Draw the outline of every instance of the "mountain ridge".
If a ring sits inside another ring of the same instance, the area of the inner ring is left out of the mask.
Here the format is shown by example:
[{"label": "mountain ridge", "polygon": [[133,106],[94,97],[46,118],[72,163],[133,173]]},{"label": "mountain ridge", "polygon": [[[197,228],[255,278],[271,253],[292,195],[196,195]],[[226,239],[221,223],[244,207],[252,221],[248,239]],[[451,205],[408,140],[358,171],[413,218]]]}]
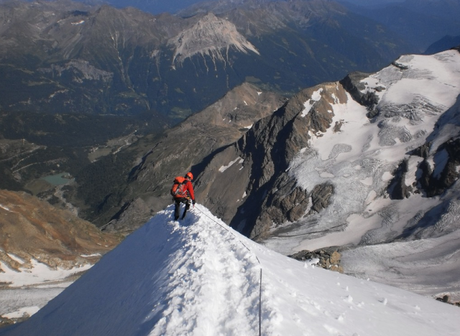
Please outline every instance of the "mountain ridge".
[{"label": "mountain ridge", "polygon": [[[128,185],[120,200],[124,204],[123,211],[118,214],[108,215],[99,203],[105,197],[104,193],[99,199],[93,199],[94,207],[101,209],[101,213],[96,213],[97,217],[103,216],[106,222],[102,221],[99,226],[107,224],[105,228],[109,230],[128,232],[132,231],[133,217],[146,221],[151,211],[158,211],[162,209],[171,201],[169,191],[174,177],[188,170],[197,171],[201,169],[196,158],[200,157],[201,165],[205,165],[211,152],[218,151],[235,141],[251,127],[255,121],[271,113],[284,103],[285,98],[272,92],[264,92],[252,84],[246,83],[228,92],[224,97],[201,112],[191,116],[179,125],[165,132],[162,136],[152,139],[140,140],[140,146],[144,151],[137,149],[137,162],[133,162],[129,174]],[[95,187],[86,183],[79,186],[84,194]],[[80,184],[78,175],[76,183]],[[184,139],[188,139],[185,146]],[[136,220],[136,226],[140,221]]]},{"label": "mountain ridge", "polygon": [[65,335],[108,334],[115,336],[140,335],[177,335],[230,334],[247,335],[259,332],[264,335],[299,335],[308,331],[315,335],[346,334],[379,335],[383,333],[400,336],[415,333],[422,336],[437,334],[456,336],[458,308],[424,297],[392,287],[343,275],[318,268],[307,262],[300,262],[281,255],[262,246],[233,231],[198,203],[183,222],[172,221],[173,205],[161,211],[109,253],[83,276],[47,305],[25,322],[0,331],[1,336],[59,334]]},{"label": "mountain ridge", "polygon": [[[176,123],[191,114],[198,112],[224,95],[228,90],[249,80],[282,93],[293,93],[304,87],[335,77],[339,77],[353,69],[370,70],[386,63],[409,48],[397,35],[331,2],[262,3],[253,14],[248,6],[217,14],[200,13],[183,17],[166,14],[152,15],[133,8],[116,9],[106,5],[93,7],[79,3],[63,3],[57,2],[32,3],[22,2],[2,4],[0,70],[4,77],[0,83],[2,103],[1,108],[5,110],[26,110],[53,113],[84,113],[134,115],[147,111],[152,114],[161,114]],[[201,38],[200,43],[189,43],[184,50],[185,34],[193,33]],[[191,46],[196,51],[184,58]],[[348,45],[353,45],[361,50],[358,54]],[[292,71],[301,66],[304,71]]]},{"label": "mountain ridge", "polygon": [[[456,63],[449,51],[423,59],[439,62],[439,67],[418,68],[421,55],[406,54],[381,71],[389,76],[383,80],[372,73],[351,74],[341,81],[325,83],[300,91],[286,102],[278,95],[254,85],[235,86],[225,102],[219,101],[209,106],[205,114],[195,114],[163,137],[148,136],[136,146],[117,151],[77,174],[78,190],[66,191],[66,197],[78,199],[75,203],[84,214],[106,230],[128,234],[171,202],[168,191],[173,176],[192,170],[196,177],[197,198],[232,226],[276,250],[289,254],[294,249],[313,249],[319,246],[342,245],[349,272],[368,277],[359,266],[374,258],[369,251],[385,250],[395,243],[404,243],[415,255],[421,252],[416,247],[419,240],[430,238],[435,246],[442,240],[453,246],[456,241],[456,191],[458,187],[458,143],[456,139],[458,104],[439,104],[438,97],[450,96],[458,84],[453,80],[440,89],[431,80],[458,73],[457,69],[445,67],[444,60]],[[126,9],[121,13],[105,5],[99,8],[98,17],[92,21],[110,35],[107,46],[112,52],[106,59],[117,71],[117,78],[84,60],[73,60],[40,67],[41,79],[30,83],[27,93],[40,91],[41,84],[56,85],[45,76],[68,77],[69,82],[90,84],[93,93],[99,96],[104,85],[122,87],[120,96],[113,98],[120,110],[131,100],[139,110],[152,107],[145,96],[137,93],[136,86],[148,85],[129,76],[133,67],[141,66],[129,60],[131,56],[145,51],[126,51],[123,46],[152,38],[147,29],[132,37],[134,27],[142,26],[142,19],[121,34],[105,25],[105,19],[114,17],[121,21],[140,13],[134,9]],[[195,72],[204,70],[220,78],[228,74],[215,66],[215,59],[204,53],[183,59],[183,65],[192,65]],[[308,66],[322,68],[320,60],[300,66],[275,52],[273,57],[286,65],[282,71],[266,73],[280,83]],[[282,46],[297,55],[306,50],[298,49],[301,33],[285,22],[279,11],[278,26],[286,29]],[[160,74],[158,59],[166,57],[170,68],[173,51],[158,48],[154,42],[144,56]],[[248,26],[248,42],[263,54],[270,44],[254,43],[268,38],[261,34],[268,25]],[[205,16],[200,13],[186,21],[165,14],[162,19],[174,21],[169,36],[195,24]],[[91,13],[83,10],[65,14],[64,18],[70,28],[82,29]],[[198,99],[200,91],[188,96],[181,88],[164,85],[160,92],[172,92],[177,101]],[[451,279],[435,290],[457,292],[455,264],[446,273]],[[224,25],[251,16],[240,9],[216,20]],[[360,123],[362,127],[373,128],[375,132],[355,143],[349,143],[361,134],[349,126]],[[224,60],[244,63],[257,53],[250,52],[234,58],[237,48],[229,48],[231,52]],[[58,97],[64,97],[61,103],[73,105],[65,97],[67,90],[47,91],[45,104]],[[316,26],[327,32],[342,21],[329,17]],[[395,271],[403,265],[400,255],[392,254],[388,262]],[[171,109],[176,121],[192,112],[176,106]],[[341,160],[372,148],[374,157],[357,157],[348,162]],[[300,14],[294,25],[310,29],[314,20],[305,20]],[[22,30],[35,38],[42,28],[26,26]],[[398,282],[387,273],[372,270],[372,276]],[[3,64],[6,75],[28,72]],[[357,112],[349,121],[345,102],[352,103]],[[442,257],[433,261],[447,267],[446,250],[438,250]],[[391,91],[397,102],[383,99],[393,84],[400,89]],[[94,40],[83,47],[82,53],[90,53],[95,46]],[[431,284],[408,283],[418,290],[424,291]],[[208,132],[206,117],[214,123],[213,133],[198,137]],[[389,148],[395,149],[390,159],[378,155]],[[335,44],[323,32],[318,43]],[[76,51],[70,42],[64,49],[69,57]],[[46,47],[40,51],[52,50],[54,42],[41,40]],[[247,76],[249,83],[262,84],[259,77]],[[440,269],[433,273],[426,272],[423,279],[439,276]],[[331,136],[341,137],[339,142],[324,143]],[[213,79],[205,84],[218,92]],[[345,180],[361,177],[348,187]],[[160,15],[150,25],[162,25]],[[343,66],[340,62],[330,61],[330,67]],[[440,123],[433,122],[442,112],[444,116]],[[424,81],[425,88],[418,87],[417,79]],[[235,85],[227,77],[226,88]],[[356,209],[353,213],[345,211],[344,206]],[[404,101],[405,94],[412,94],[410,101]],[[161,82],[160,77],[149,77],[154,82]],[[407,86],[396,84],[404,78]],[[359,25],[353,25],[355,31],[363,28]],[[430,133],[430,126],[440,129]],[[408,92],[415,87],[421,92]],[[89,106],[75,102],[74,106]],[[25,107],[32,104],[24,100]]]},{"label": "mountain ridge", "polygon": [[[419,240],[431,238],[456,241],[455,234],[458,230],[455,198],[458,193],[458,140],[458,104],[456,100],[459,94],[458,71],[460,56],[457,50],[451,50],[432,55],[405,55],[375,74],[361,73],[352,74],[340,81],[322,84],[303,90],[283,104],[279,109],[258,121],[238,140],[210,154],[203,163],[182,168],[184,172],[191,168],[195,176],[195,191],[197,199],[228,224],[271,249],[285,254],[331,246],[340,246],[345,259],[349,256],[348,268],[350,272],[364,261],[354,256],[379,248],[390,248],[394,242],[407,243],[415,249]],[[458,281],[450,281],[434,291],[458,295]],[[153,183],[152,171],[151,167],[143,174],[142,183]],[[138,215],[138,209],[127,207],[124,219]],[[156,175],[164,186],[164,196],[171,181]],[[372,274],[380,279],[386,274],[391,281],[399,282],[389,274],[380,272]],[[423,293],[430,285],[420,283],[416,289]],[[455,274],[455,264],[446,275]],[[398,264],[392,268],[404,267]]]}]

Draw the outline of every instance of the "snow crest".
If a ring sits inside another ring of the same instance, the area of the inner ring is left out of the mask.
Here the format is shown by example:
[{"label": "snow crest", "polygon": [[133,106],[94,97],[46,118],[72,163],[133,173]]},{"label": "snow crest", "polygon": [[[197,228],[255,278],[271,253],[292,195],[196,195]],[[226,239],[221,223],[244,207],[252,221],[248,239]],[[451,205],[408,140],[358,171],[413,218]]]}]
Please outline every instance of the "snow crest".
[{"label": "snow crest", "polygon": [[90,270],[24,323],[1,330],[0,336],[83,335],[139,336],[157,335],[180,336],[224,335],[248,336],[261,334],[265,336],[286,335],[365,335],[370,336],[385,335],[452,336],[458,334],[458,308],[406,291],[314,267],[310,262],[303,263],[269,250],[234,231],[200,205],[196,205],[182,222],[172,221],[173,205],[159,213],[142,227],[128,237],[116,248],[107,254]]}]

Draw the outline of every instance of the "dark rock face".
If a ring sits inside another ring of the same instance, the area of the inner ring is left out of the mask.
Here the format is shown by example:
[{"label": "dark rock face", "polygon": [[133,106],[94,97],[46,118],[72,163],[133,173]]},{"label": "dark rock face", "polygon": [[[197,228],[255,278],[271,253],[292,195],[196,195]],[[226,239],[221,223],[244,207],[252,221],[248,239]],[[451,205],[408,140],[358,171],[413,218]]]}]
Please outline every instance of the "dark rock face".
[{"label": "dark rock face", "polygon": [[452,301],[449,295],[444,295],[441,297],[436,297],[436,300],[441,302],[451,304],[460,307],[460,301],[454,302],[456,301]]},{"label": "dark rock face", "polygon": [[[309,133],[324,132],[331,126],[333,116],[329,105],[335,99],[346,101],[345,92],[339,83],[329,83],[311,88],[302,91],[272,115],[259,121],[234,145],[224,150],[214,157],[204,171],[201,178],[207,178],[207,184],[212,182],[213,189],[207,191],[205,205],[218,216],[240,231],[255,239],[263,239],[269,232],[271,228],[275,228],[287,221],[294,222],[305,216],[310,212],[319,212],[327,206],[334,189],[330,184],[320,185],[311,190],[301,188],[287,170],[295,155],[308,146]],[[304,102],[309,100],[314,93],[320,91],[322,98],[315,103],[308,114],[302,114],[305,109]],[[229,168],[219,171],[219,167],[225,167],[230,162],[235,162]],[[199,182],[196,187],[201,190]]]},{"label": "dark rock face", "polygon": [[[239,188],[239,183],[236,178],[229,175],[229,179],[219,178],[219,186],[213,184],[220,167],[230,164],[226,155],[237,147],[230,145],[242,137],[256,121],[271,114],[283,104],[284,98],[274,93],[264,92],[251,84],[244,84],[231,91],[223,98],[203,111],[189,118],[178,126],[168,131],[162,136],[154,139],[145,138],[130,149],[139,153],[137,162],[133,162],[132,168],[129,174],[127,187],[119,199],[119,207],[124,208],[115,213],[116,207],[98,215],[101,220],[100,225],[107,223],[106,229],[113,231],[122,230],[126,232],[131,231],[143,224],[148,217],[171,203],[170,189],[175,176],[184,174],[188,171],[193,171],[195,178],[195,192],[197,201],[206,205],[216,204],[218,210],[226,208],[220,204],[233,204],[238,197],[243,197],[243,191],[240,193],[235,190]],[[236,174],[240,179],[245,176],[243,171]],[[204,170],[212,172],[205,175],[199,174]],[[230,172],[238,165],[228,167]],[[222,214],[217,210],[216,215]],[[194,165],[197,161],[201,164]]]},{"label": "dark rock face", "polygon": [[[329,128],[332,122],[332,113],[328,112],[328,102],[331,102],[330,98],[334,95],[339,99],[346,99],[342,88],[333,84],[327,84],[319,86],[300,92],[286,108],[287,115],[291,114],[292,118],[278,135],[282,135],[273,149],[267,152],[269,157],[273,155],[271,159],[275,162],[277,153],[285,153],[276,170],[277,175],[272,178],[273,182],[265,184],[259,192],[268,193],[260,209],[260,213],[256,219],[250,236],[255,239],[263,239],[269,232],[268,228],[276,227],[288,221],[294,222],[307,215],[308,211],[319,211],[326,206],[334,188],[330,185],[317,186],[312,190],[304,190],[298,186],[286,170],[296,154],[303,148],[308,148],[309,132],[314,133],[324,131]],[[308,101],[313,93],[322,88],[322,100],[314,105],[308,115],[303,116],[302,112],[305,108],[301,102]],[[282,216],[278,203],[285,209],[290,209]],[[258,202],[256,197],[253,202]],[[236,223],[234,218],[232,223]]]},{"label": "dark rock face", "polygon": [[364,85],[360,81],[370,75],[369,73],[357,72],[353,72],[340,81],[346,91],[350,93],[354,100],[355,100],[362,105],[367,107],[368,111],[368,116],[370,119],[378,115],[379,111],[375,108],[379,100],[377,95],[373,92],[369,92],[363,93],[360,90],[364,89]]},{"label": "dark rock face", "polygon": [[420,168],[422,172],[422,175],[419,182],[421,187],[428,197],[440,195],[453,185],[458,179],[460,175],[457,168],[460,163],[460,139],[450,139],[439,147],[437,151],[434,155],[435,158],[438,157],[438,165],[433,172],[426,160],[422,161]]},{"label": "dark rock face", "polygon": [[282,198],[274,198],[270,201],[267,201],[267,214],[276,222],[282,222],[286,219],[292,222],[297,220],[303,216],[307,208],[310,203],[307,192],[299,187],[294,187],[293,181],[289,181],[289,183],[284,186],[280,190],[285,196]]},{"label": "dark rock face", "polygon": [[460,140],[455,137],[448,137],[446,141],[438,145],[435,151],[432,150],[434,140],[443,127],[447,125],[460,125],[458,114],[458,102],[453,107],[442,116],[436,124],[434,133],[428,138],[426,143],[410,152],[410,156],[416,156],[422,158],[418,166],[419,175],[415,184],[408,186],[405,183],[405,175],[408,170],[408,159],[403,160],[395,171],[394,176],[388,188],[388,192],[391,198],[398,199],[408,198],[413,193],[420,193],[428,197],[438,196],[443,194],[447,190],[457,181],[460,175],[457,168],[460,162]]},{"label": "dark rock face", "polygon": [[326,184],[321,184],[316,186],[312,191],[311,194],[311,198],[312,202],[311,211],[314,211],[318,213],[329,205],[329,201],[334,192],[334,187],[333,185],[329,183],[324,183]]}]

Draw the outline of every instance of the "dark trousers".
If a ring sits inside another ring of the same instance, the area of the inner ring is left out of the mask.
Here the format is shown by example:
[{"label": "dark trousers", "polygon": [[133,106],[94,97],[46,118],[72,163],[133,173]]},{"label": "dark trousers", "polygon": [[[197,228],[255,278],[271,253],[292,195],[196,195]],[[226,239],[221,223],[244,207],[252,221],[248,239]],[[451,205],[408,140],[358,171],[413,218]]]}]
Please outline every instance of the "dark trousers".
[{"label": "dark trousers", "polygon": [[181,203],[183,203],[185,204],[185,208],[183,213],[181,219],[184,219],[186,215],[186,213],[190,207],[190,200],[187,198],[174,198],[175,204],[174,220],[178,220],[180,216],[180,211]]}]

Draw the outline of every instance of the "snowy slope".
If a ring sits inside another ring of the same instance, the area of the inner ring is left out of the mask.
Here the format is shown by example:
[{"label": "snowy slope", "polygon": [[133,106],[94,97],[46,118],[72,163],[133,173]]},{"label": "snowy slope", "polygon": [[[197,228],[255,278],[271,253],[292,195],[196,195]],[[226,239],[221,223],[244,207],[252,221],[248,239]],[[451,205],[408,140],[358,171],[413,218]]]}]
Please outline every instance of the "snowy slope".
[{"label": "snowy slope", "polygon": [[112,336],[147,335],[259,335],[259,300],[261,304],[261,335],[351,335],[428,335],[458,335],[460,310],[456,307],[392,287],[324,270],[283,256],[251,241],[232,230],[203,207],[198,204],[183,222],[171,221],[172,206],[159,213],[104,257],[83,276],[27,321],[15,327],[0,331],[0,335],[48,335],[108,335]]}]

